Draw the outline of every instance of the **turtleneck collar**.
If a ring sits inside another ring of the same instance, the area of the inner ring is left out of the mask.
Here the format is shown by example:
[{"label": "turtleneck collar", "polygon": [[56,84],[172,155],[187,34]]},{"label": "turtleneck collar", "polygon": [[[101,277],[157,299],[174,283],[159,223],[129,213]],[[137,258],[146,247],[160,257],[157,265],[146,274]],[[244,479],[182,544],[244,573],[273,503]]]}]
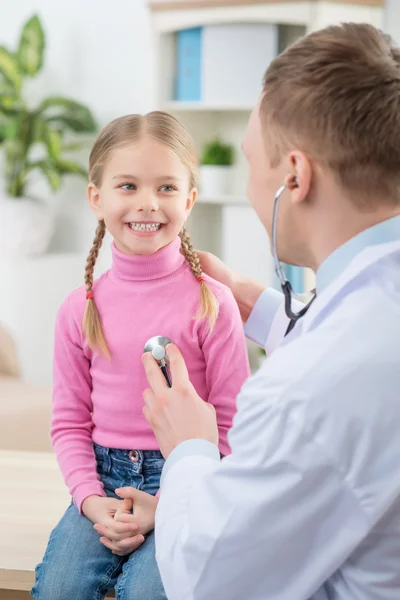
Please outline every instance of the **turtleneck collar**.
[{"label": "turtleneck collar", "polygon": [[121,280],[132,281],[148,281],[162,278],[172,274],[186,261],[180,251],[181,245],[181,241],[178,236],[174,241],[152,254],[146,255],[128,255],[121,252],[117,249],[114,242],[111,244],[112,252],[112,263],[111,272],[113,276]]}]

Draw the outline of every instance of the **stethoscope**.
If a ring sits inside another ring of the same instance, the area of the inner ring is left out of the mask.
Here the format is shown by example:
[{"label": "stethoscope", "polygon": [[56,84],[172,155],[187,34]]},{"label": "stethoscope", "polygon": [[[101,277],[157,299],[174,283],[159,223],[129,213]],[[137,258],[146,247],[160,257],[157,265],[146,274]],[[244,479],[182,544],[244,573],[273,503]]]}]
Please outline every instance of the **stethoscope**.
[{"label": "stethoscope", "polygon": [[147,341],[144,348],[144,353],[150,352],[160,368],[166,380],[168,387],[172,387],[171,377],[169,370],[169,359],[166,350],[166,346],[172,342],[168,337],[164,336],[154,336]]},{"label": "stethoscope", "polygon": [[[284,295],[285,309],[285,313],[289,319],[289,323],[285,335],[291,331],[299,319],[304,316],[309,309],[316,296],[315,294],[309,302],[297,313],[292,310],[292,296],[293,292],[292,287],[289,281],[286,277],[284,270],[279,260],[277,250],[277,227],[278,207],[279,201],[284,191],[289,188],[289,184],[284,184],[278,190],[275,196],[273,211],[272,236],[272,244],[274,265],[276,274],[279,280]],[[171,377],[169,370],[169,359],[166,350],[167,345],[173,342],[167,336],[154,336],[147,341],[144,348],[145,353],[150,352],[159,366],[166,380],[168,386],[172,387]],[[292,185],[297,187],[297,178],[294,177]]]},{"label": "stethoscope", "polygon": [[[315,294],[309,302],[297,313],[292,310],[292,298],[293,290],[291,285],[285,274],[283,267],[278,258],[277,245],[277,227],[278,209],[279,201],[284,191],[290,188],[289,184],[284,184],[277,190],[275,197],[273,211],[272,234],[272,245],[274,265],[275,271],[280,283],[284,296],[285,308],[285,312],[290,321],[286,331],[285,336],[291,331],[299,319],[304,316],[317,296]],[[297,187],[298,181],[295,176],[292,181],[292,187]]]}]

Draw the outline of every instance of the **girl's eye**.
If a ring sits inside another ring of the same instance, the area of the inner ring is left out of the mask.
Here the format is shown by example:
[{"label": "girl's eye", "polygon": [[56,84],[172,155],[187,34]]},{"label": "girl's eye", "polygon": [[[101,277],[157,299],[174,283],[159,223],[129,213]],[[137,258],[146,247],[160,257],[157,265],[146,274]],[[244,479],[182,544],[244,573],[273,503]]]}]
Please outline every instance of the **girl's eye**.
[{"label": "girl's eye", "polygon": [[136,185],[134,184],[128,183],[120,185],[120,188],[125,190],[128,191],[134,191],[136,189]]},{"label": "girl's eye", "polygon": [[176,191],[176,188],[174,186],[170,185],[165,185],[160,188],[160,191],[167,192],[171,192]]}]

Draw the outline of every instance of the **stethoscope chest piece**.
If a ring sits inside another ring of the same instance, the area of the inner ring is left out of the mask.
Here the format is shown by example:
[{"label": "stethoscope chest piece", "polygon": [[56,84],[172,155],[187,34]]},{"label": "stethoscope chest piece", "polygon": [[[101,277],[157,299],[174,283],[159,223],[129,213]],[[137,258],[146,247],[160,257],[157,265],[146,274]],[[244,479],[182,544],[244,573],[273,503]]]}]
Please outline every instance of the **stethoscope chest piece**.
[{"label": "stethoscope chest piece", "polygon": [[164,336],[154,336],[147,341],[144,348],[144,353],[150,352],[160,367],[168,384],[170,388],[172,384],[168,368],[169,364],[169,359],[166,350],[166,345],[173,343],[168,337]]}]

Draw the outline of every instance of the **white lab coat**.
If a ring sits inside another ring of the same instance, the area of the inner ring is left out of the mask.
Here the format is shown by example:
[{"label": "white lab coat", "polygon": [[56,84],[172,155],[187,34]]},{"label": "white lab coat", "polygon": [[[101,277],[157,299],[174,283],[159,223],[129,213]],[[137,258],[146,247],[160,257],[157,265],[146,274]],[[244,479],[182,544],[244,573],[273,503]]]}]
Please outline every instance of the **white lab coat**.
[{"label": "white lab coat", "polygon": [[[221,461],[214,445],[202,442],[204,451],[185,442],[173,452],[166,463],[156,518],[156,554],[168,600],[400,600],[400,241],[368,248],[358,254],[348,267],[316,300],[307,314],[265,362],[262,368],[244,384],[238,399],[238,411],[229,438],[232,454]],[[284,332],[286,324],[282,311],[274,330]],[[176,458],[186,445],[187,456]]]}]

